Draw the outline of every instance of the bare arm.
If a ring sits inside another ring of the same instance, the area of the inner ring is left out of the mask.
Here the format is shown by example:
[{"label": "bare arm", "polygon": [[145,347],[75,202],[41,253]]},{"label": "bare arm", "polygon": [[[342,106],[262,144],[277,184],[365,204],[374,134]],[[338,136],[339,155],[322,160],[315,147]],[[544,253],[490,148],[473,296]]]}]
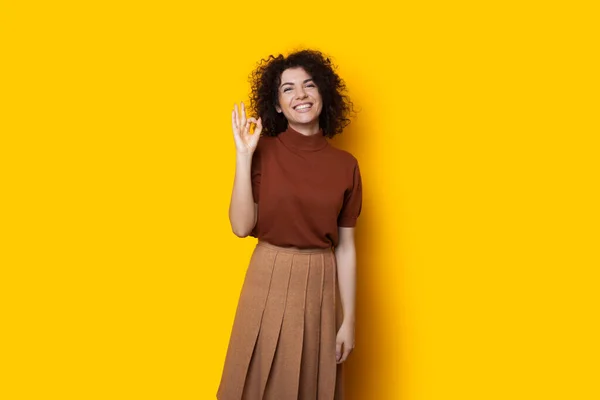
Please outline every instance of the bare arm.
[{"label": "bare arm", "polygon": [[239,237],[247,237],[256,224],[257,210],[257,206],[254,201],[251,184],[251,175],[250,173],[252,160],[252,156],[242,155],[238,153],[236,157],[236,169],[233,188],[229,210],[229,217],[232,229],[235,235]]},{"label": "bare arm", "polygon": [[336,341],[336,356],[338,363],[344,362],[354,347],[355,317],[356,281],[356,253],[354,235],[355,228],[351,227],[339,227],[339,241],[338,245],[335,249],[335,253],[337,265],[337,271],[341,300],[343,311],[343,321],[338,333]]},{"label": "bare arm", "polygon": [[[229,217],[232,230],[237,237],[244,237],[248,236],[256,224],[257,214],[257,206],[253,198],[251,176],[251,168],[253,155],[259,140],[262,127],[261,119],[250,118],[246,118],[244,102],[241,102],[241,118],[238,112],[237,103],[232,112],[232,126],[236,148],[236,168],[234,182],[229,210]],[[256,123],[256,129],[254,133],[250,134],[250,123]]]}]

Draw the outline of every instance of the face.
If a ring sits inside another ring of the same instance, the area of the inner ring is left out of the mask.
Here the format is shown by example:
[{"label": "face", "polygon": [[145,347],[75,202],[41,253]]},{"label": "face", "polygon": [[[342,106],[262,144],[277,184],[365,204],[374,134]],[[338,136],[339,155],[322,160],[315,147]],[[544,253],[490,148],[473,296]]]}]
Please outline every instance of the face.
[{"label": "face", "polygon": [[318,124],[318,120],[322,109],[322,99],[319,90],[309,74],[301,67],[286,69],[282,74],[281,79],[281,83],[278,89],[279,106],[276,107],[277,112],[284,114],[290,124],[295,125],[305,125]]}]

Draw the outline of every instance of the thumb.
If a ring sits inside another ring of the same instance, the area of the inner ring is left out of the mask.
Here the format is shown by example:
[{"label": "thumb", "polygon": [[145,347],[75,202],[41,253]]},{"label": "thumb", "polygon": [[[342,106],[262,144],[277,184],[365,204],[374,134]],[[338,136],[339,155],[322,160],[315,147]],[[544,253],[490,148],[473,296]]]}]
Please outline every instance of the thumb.
[{"label": "thumb", "polygon": [[257,122],[257,125],[253,133],[250,137],[250,142],[253,147],[255,147],[259,141],[262,130],[262,124],[260,118]]},{"label": "thumb", "polygon": [[256,125],[254,133],[260,135],[260,134],[262,131],[263,126],[262,125],[262,120],[260,116],[258,119],[258,120],[255,121]]}]

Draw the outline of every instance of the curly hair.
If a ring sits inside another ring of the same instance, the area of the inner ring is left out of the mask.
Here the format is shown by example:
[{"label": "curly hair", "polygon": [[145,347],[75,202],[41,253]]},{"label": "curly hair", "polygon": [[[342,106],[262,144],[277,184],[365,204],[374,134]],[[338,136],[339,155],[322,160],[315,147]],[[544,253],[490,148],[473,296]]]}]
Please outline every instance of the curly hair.
[{"label": "curly hair", "polygon": [[278,96],[278,89],[281,82],[281,74],[288,68],[302,67],[312,78],[317,87],[322,98],[323,106],[319,119],[319,125],[323,131],[323,135],[330,138],[342,132],[345,126],[350,123],[349,115],[354,112],[352,103],[346,93],[346,87],[345,83],[334,70],[337,68],[330,59],[317,50],[306,49],[291,53],[286,58],[282,55],[275,56],[271,55],[266,59],[259,61],[256,68],[248,77],[251,84],[250,103],[250,110],[256,115],[261,117],[263,126],[262,135],[276,136],[287,128],[288,123],[286,117],[276,111],[275,105],[279,105]]}]

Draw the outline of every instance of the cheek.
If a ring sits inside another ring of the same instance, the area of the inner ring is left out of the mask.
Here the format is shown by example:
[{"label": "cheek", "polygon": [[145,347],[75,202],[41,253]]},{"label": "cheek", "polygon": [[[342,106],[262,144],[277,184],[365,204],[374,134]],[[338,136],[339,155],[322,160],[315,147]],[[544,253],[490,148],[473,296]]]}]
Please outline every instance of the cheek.
[{"label": "cheek", "polygon": [[287,109],[291,108],[290,105],[290,100],[291,102],[290,96],[282,95],[279,99],[280,106],[285,109]]}]

